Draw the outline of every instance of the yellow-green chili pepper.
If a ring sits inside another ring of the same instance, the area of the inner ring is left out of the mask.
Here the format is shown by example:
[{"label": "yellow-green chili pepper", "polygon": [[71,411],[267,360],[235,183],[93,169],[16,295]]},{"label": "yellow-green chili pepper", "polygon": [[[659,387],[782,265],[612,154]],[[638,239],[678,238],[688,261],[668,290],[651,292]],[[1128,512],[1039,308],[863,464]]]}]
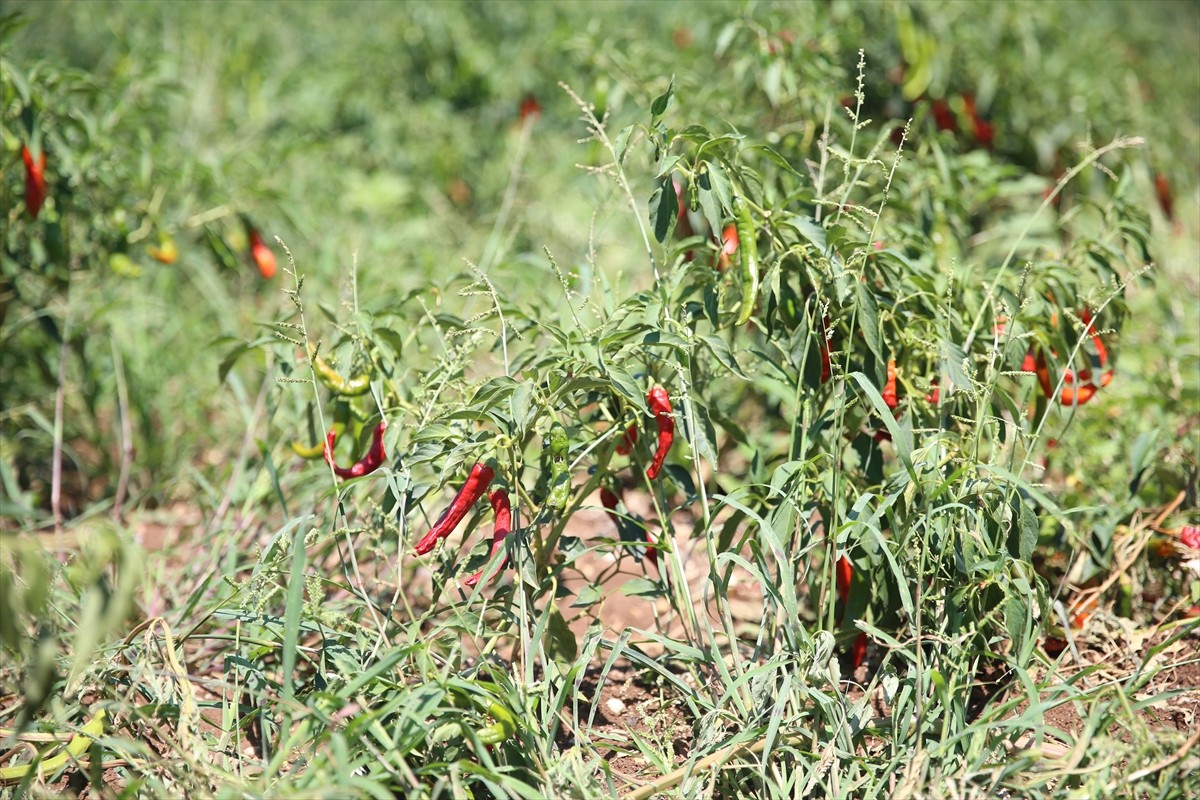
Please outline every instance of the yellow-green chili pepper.
[{"label": "yellow-green chili pepper", "polygon": [[559,422],[555,421],[551,427],[546,443],[550,457],[551,469],[550,489],[546,503],[547,507],[559,509],[564,508],[569,500],[571,489],[571,477],[568,466],[569,439],[565,427]]},{"label": "yellow-green chili pepper", "polygon": [[755,299],[758,293],[759,275],[757,237],[749,205],[739,196],[734,197],[734,208],[736,216],[736,228],[741,256],[742,290],[741,308],[736,322],[739,326],[745,324],[753,313]]},{"label": "yellow-green chili pepper", "polygon": [[363,374],[347,379],[338,372],[320,355],[315,352],[315,348],[310,348],[313,368],[320,382],[336,394],[349,397],[360,396],[368,392],[370,388],[370,374]]},{"label": "yellow-green chili pepper", "polygon": [[[294,453],[302,459],[313,460],[324,457],[325,439],[318,439],[317,443],[310,445],[306,445],[299,440],[292,440],[291,447]],[[331,429],[339,437],[343,434],[350,420],[352,412],[350,403],[343,400],[337,400],[334,406],[334,419]]]},{"label": "yellow-green chili pepper", "polygon": [[35,770],[41,775],[50,776],[66,765],[72,760],[77,759],[86,751],[94,739],[103,734],[106,716],[106,712],[101,708],[71,739],[60,754],[34,763],[0,768],[0,783],[14,783],[25,779],[29,773]]}]

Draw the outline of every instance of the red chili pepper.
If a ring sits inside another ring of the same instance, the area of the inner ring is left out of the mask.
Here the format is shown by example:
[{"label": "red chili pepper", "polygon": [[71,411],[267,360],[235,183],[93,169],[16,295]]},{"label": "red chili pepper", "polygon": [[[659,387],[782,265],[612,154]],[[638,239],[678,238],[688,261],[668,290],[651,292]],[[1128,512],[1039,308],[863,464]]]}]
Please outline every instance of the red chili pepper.
[{"label": "red chili pepper", "polygon": [[372,444],[367,454],[361,459],[349,468],[338,467],[334,459],[333,452],[334,446],[338,433],[336,429],[331,429],[327,434],[324,452],[325,461],[332,467],[337,476],[346,479],[364,476],[378,469],[386,458],[383,440],[383,434],[387,427],[386,421],[378,423],[374,431]]},{"label": "red chili pepper", "polygon": [[1021,366],[1021,370],[1025,372],[1034,372],[1037,367],[1037,361],[1032,348],[1027,351]]},{"label": "red chili pepper", "polygon": [[1166,174],[1160,172],[1156,174],[1154,180],[1155,186],[1156,198],[1164,215],[1168,221],[1174,222],[1175,218],[1173,211],[1173,195],[1169,179]]},{"label": "red chili pepper", "polygon": [[963,93],[962,98],[965,109],[970,118],[972,123],[974,136],[979,144],[986,149],[991,150],[994,139],[994,128],[978,114],[973,93]]},{"label": "red chili pepper", "polygon": [[619,496],[607,487],[602,487],[600,494],[601,502],[611,520],[619,526],[620,517],[617,513],[616,510],[620,500]]},{"label": "red chili pepper", "polygon": [[1179,537],[1182,544],[1193,549],[1200,549],[1200,528],[1189,526],[1184,526],[1179,533]]},{"label": "red chili pepper", "polygon": [[731,264],[731,258],[737,251],[740,243],[736,224],[730,223],[724,227],[721,238],[722,246],[718,254],[718,259],[717,268],[720,272],[726,270]]},{"label": "red chili pepper", "polygon": [[[1062,405],[1072,406],[1085,404],[1093,397],[1099,389],[1108,386],[1113,378],[1113,371],[1108,367],[1108,352],[1099,333],[1091,332],[1091,337],[1097,353],[1101,368],[1105,370],[1100,377],[1098,386],[1092,379],[1092,371],[1084,368],[1078,372],[1069,368],[1063,372],[1063,387],[1058,399]],[[1044,354],[1039,352],[1034,360],[1034,368],[1044,395],[1049,398],[1053,395],[1054,386]],[[1093,319],[1090,311],[1085,308],[1078,314],[1085,325],[1085,333],[1092,330]],[[1075,386],[1077,377],[1081,385]],[[1027,353],[1026,364],[1030,357]]]},{"label": "red chili pepper", "polygon": [[25,198],[27,210],[32,219],[36,220],[45,201],[47,194],[44,172],[46,164],[46,154],[44,149],[35,160],[31,151],[26,145],[22,150],[22,156],[26,172],[26,187]]},{"label": "red chili pepper", "polygon": [[898,405],[896,382],[896,369],[894,360],[889,360],[887,366],[887,380],[884,388],[882,392],[882,398],[889,409],[895,409]]},{"label": "red chili pepper", "polygon": [[956,117],[946,101],[943,99],[939,98],[932,101],[932,111],[938,131],[956,131],[958,126]]},{"label": "red chili pepper", "polygon": [[844,554],[838,560],[836,564],[836,582],[837,592],[844,607],[847,603],[848,605],[853,572],[852,564]]},{"label": "red chili pepper", "polygon": [[[494,514],[493,539],[489,557],[490,562],[503,546],[503,541],[511,529],[511,507],[508,492],[502,489],[498,489],[490,493],[489,498]],[[464,581],[466,586],[475,586],[481,578],[482,569]],[[503,569],[507,562],[507,555],[497,567],[488,580],[494,579]]]},{"label": "red chili pepper", "polygon": [[265,279],[270,279],[275,275],[277,267],[276,258],[272,250],[265,244],[257,230],[251,228],[249,232],[251,258],[259,270],[261,275]]},{"label": "red chili pepper", "polygon": [[818,344],[821,361],[821,372],[820,381],[822,384],[828,381],[831,377],[831,354],[826,333],[829,325],[829,321],[828,317],[824,317],[819,331],[820,337]]},{"label": "red chili pepper", "polygon": [[448,508],[443,513],[431,529],[415,546],[416,555],[422,555],[431,551],[439,540],[449,535],[463,519],[474,504],[486,491],[494,476],[494,471],[484,463],[476,463],[472,468],[470,475]]},{"label": "red chili pepper", "polygon": [[926,396],[926,401],[933,405],[938,405],[940,397],[939,377],[934,377],[931,382],[931,390]]},{"label": "red chili pepper", "polygon": [[519,112],[520,119],[524,121],[528,118],[532,117],[536,120],[541,114],[541,105],[533,94],[526,94],[520,105]]},{"label": "red chili pepper", "polygon": [[621,440],[618,444],[615,451],[619,455],[629,455],[632,451],[638,440],[638,430],[635,423],[627,428]]},{"label": "red chili pepper", "polygon": [[865,631],[860,631],[856,637],[851,647],[851,660],[853,668],[857,669],[865,660],[868,642]]},{"label": "red chili pepper", "polygon": [[672,406],[665,388],[657,386],[650,390],[647,396],[647,400],[650,410],[655,416],[658,426],[657,448],[651,463],[646,472],[647,478],[652,480],[657,477],[673,443],[675,426],[675,422],[672,413]]}]

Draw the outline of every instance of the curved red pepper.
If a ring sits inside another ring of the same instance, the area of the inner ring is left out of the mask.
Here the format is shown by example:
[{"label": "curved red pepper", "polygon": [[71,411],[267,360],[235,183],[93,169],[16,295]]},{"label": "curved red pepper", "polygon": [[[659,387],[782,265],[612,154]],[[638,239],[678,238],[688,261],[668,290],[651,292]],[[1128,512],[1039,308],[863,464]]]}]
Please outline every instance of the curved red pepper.
[{"label": "curved red pepper", "polygon": [[852,580],[853,570],[851,563],[847,557],[843,555],[838,560],[836,564],[836,582],[837,592],[844,607],[849,601],[850,588]]},{"label": "curved red pepper", "polygon": [[22,148],[22,157],[26,172],[26,190],[25,197],[27,210],[32,219],[36,220],[45,201],[47,194],[44,172],[46,164],[46,154],[44,150],[39,154],[38,160],[34,158],[32,153],[27,146]]},{"label": "curved red pepper", "polygon": [[931,390],[926,396],[926,401],[932,405],[938,405],[940,397],[939,377],[934,377],[931,382]]},{"label": "curved red pepper", "polygon": [[894,359],[889,359],[887,366],[887,380],[884,388],[882,392],[882,398],[889,409],[894,409],[898,406],[898,402],[896,382],[896,367]]},{"label": "curved red pepper", "polygon": [[860,631],[851,646],[851,663],[856,670],[865,660],[868,642],[866,632]]},{"label": "curved red pepper", "polygon": [[384,421],[378,424],[374,430],[372,445],[365,456],[349,468],[342,468],[336,465],[333,454],[334,445],[339,432],[335,429],[330,430],[327,435],[324,451],[324,456],[326,463],[333,467],[335,474],[339,477],[348,479],[364,476],[378,469],[386,458],[386,454],[383,441],[383,436],[388,424]]},{"label": "curved red pepper", "polygon": [[627,428],[620,442],[617,446],[615,452],[619,455],[629,455],[632,451],[638,440],[638,430],[635,423]]},{"label": "curved red pepper", "polygon": [[650,390],[647,396],[647,400],[650,410],[655,416],[658,426],[658,435],[657,448],[650,465],[646,471],[647,478],[652,480],[657,477],[673,443],[675,426],[670,399],[664,387],[656,386]]},{"label": "curved red pepper", "polygon": [[492,468],[483,463],[476,463],[472,468],[470,475],[448,508],[443,513],[428,533],[414,547],[416,555],[423,555],[432,550],[438,540],[449,535],[463,519],[474,504],[486,491],[494,476]]},{"label": "curved red pepper", "polygon": [[[503,542],[511,529],[511,507],[508,492],[502,489],[497,489],[488,496],[494,513],[493,539],[488,561],[491,561],[503,546]],[[482,575],[482,569],[468,578],[463,582],[468,586],[475,586],[479,581]],[[493,580],[503,569],[507,563],[507,555],[488,579]]]},{"label": "curved red pepper", "polygon": [[831,377],[831,355],[829,345],[829,341],[826,334],[829,324],[829,320],[827,316],[823,318],[821,327],[819,331],[820,337],[818,344],[821,362],[821,371],[820,382],[823,384],[829,381]]},{"label": "curved red pepper", "polygon": [[261,276],[265,279],[270,279],[275,275],[277,267],[275,254],[265,243],[257,230],[251,229],[249,234],[250,242],[250,252],[252,260],[260,272]]}]

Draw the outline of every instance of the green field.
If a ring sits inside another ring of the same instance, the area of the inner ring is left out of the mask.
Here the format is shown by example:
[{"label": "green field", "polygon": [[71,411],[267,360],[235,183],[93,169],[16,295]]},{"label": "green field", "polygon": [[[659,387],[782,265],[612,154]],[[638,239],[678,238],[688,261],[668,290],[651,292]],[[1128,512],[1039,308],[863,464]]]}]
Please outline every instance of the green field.
[{"label": "green field", "polygon": [[6,2],[0,12],[3,253],[0,262],[0,797],[926,797],[1187,798],[1200,790],[1200,3],[911,3],[109,2]]}]

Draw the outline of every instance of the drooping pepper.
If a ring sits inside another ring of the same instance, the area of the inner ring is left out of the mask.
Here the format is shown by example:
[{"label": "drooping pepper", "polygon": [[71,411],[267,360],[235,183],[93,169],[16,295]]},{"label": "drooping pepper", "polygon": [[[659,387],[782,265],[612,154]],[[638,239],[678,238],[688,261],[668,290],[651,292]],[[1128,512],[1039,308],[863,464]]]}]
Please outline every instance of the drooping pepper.
[{"label": "drooping pepper", "polygon": [[571,477],[567,458],[569,447],[569,439],[565,428],[561,423],[556,421],[552,425],[546,441],[551,463],[551,471],[550,488],[546,503],[549,508],[560,509],[565,507],[570,497],[571,488]]},{"label": "drooping pepper", "polygon": [[931,382],[931,388],[925,399],[930,405],[938,405],[940,397],[940,389],[939,384],[940,382],[938,377],[934,377]]},{"label": "drooping pepper", "polygon": [[831,354],[827,332],[829,325],[829,320],[827,316],[823,318],[821,327],[819,331],[820,338],[818,344],[821,363],[821,369],[820,382],[823,384],[829,381],[831,377]]},{"label": "drooping pepper", "polygon": [[731,262],[731,257],[737,252],[739,245],[739,239],[736,225],[731,223],[724,226],[721,237],[721,248],[718,254],[717,266],[717,270],[722,272],[730,266]]},{"label": "drooping pepper", "polygon": [[250,257],[264,279],[270,279],[275,275],[277,267],[275,254],[263,240],[258,230],[247,223],[248,235],[250,242]]},{"label": "drooping pepper", "polygon": [[887,379],[882,393],[882,398],[889,409],[896,409],[898,402],[896,380],[896,367],[894,359],[889,359],[887,366]]},{"label": "drooping pepper", "polygon": [[753,313],[755,301],[758,292],[759,274],[757,239],[749,206],[742,198],[735,198],[736,227],[738,238],[738,248],[741,252],[742,290],[741,308],[736,322],[738,326],[745,324]]},{"label": "drooping pepper", "polygon": [[314,371],[321,383],[333,392],[340,395],[348,397],[361,396],[370,390],[370,374],[366,373],[346,379],[336,370],[320,355],[310,343],[309,349],[312,356],[312,363]]},{"label": "drooping pepper", "polygon": [[[294,453],[302,459],[313,459],[322,458],[325,452],[326,441],[322,440],[310,445],[304,445],[300,440],[293,440],[290,445]],[[351,412],[349,403],[345,401],[335,402],[332,430],[335,434],[335,438],[343,433],[350,420]]]},{"label": "drooping pepper", "polygon": [[481,462],[474,465],[467,480],[461,488],[449,507],[445,510],[431,529],[415,546],[415,554],[422,555],[430,552],[439,540],[449,535],[465,517],[476,501],[482,497],[494,477],[494,469]]},{"label": "drooping pepper", "polygon": [[384,421],[378,424],[373,433],[373,442],[367,454],[349,468],[338,467],[334,459],[333,450],[338,433],[334,430],[328,431],[324,453],[325,461],[332,467],[337,476],[346,479],[364,476],[378,469],[386,458],[383,440],[383,436],[388,424]]},{"label": "drooping pepper", "polygon": [[32,219],[36,220],[47,196],[46,184],[44,174],[46,163],[46,152],[42,150],[36,160],[29,148],[25,146],[22,150],[22,158],[25,166],[26,176],[25,198],[27,211]]},{"label": "drooping pepper", "polygon": [[837,592],[844,607],[848,604],[853,572],[852,564],[847,557],[843,554],[836,563],[836,582]]},{"label": "drooping pepper", "polygon": [[636,424],[631,424],[626,430],[617,446],[615,450],[616,454],[624,456],[629,455],[633,450],[637,443],[639,434]]},{"label": "drooping pepper", "polygon": [[657,447],[650,465],[646,471],[647,478],[653,480],[658,476],[673,443],[675,426],[675,421],[672,415],[672,406],[667,391],[662,386],[656,386],[650,390],[647,396],[647,400],[650,410],[654,415],[658,426]]},{"label": "drooping pepper", "polygon": [[[511,507],[508,492],[502,489],[498,489],[490,492],[489,499],[494,515],[493,536],[489,559],[489,563],[503,547],[503,541],[511,530]],[[478,583],[482,575],[482,568],[464,581],[466,586],[473,587]],[[503,569],[507,563],[507,555],[498,565],[488,580],[494,579]]]},{"label": "drooping pepper", "polygon": [[150,256],[161,263],[168,265],[175,263],[178,258],[178,248],[172,237],[167,232],[161,232],[159,236],[159,245],[149,247],[148,252]]},{"label": "drooping pepper", "polygon": [[[853,576],[853,568],[851,562],[844,554],[837,561],[835,567],[835,575],[837,592],[842,604],[842,608],[837,615],[837,624],[841,625],[842,619],[850,598],[850,592]],[[856,669],[862,664],[865,659],[867,647],[867,637],[865,632],[860,631],[853,641],[850,651],[852,666]]]},{"label": "drooping pepper", "polygon": [[[1085,325],[1085,335],[1090,335],[1096,350],[1102,372],[1098,384],[1092,381],[1092,372],[1087,369],[1080,370],[1076,376],[1075,370],[1068,368],[1064,370],[1063,377],[1064,386],[1058,397],[1060,404],[1068,406],[1083,405],[1095,396],[1098,390],[1109,385],[1113,378],[1113,370],[1108,367],[1108,353],[1100,334],[1093,331],[1093,318],[1089,310],[1085,308],[1078,314]],[[1044,353],[1039,351],[1034,360],[1034,369],[1044,394],[1048,399],[1054,395],[1054,385]],[[1031,357],[1027,353],[1026,366]],[[1077,376],[1080,384],[1076,385]]]}]

